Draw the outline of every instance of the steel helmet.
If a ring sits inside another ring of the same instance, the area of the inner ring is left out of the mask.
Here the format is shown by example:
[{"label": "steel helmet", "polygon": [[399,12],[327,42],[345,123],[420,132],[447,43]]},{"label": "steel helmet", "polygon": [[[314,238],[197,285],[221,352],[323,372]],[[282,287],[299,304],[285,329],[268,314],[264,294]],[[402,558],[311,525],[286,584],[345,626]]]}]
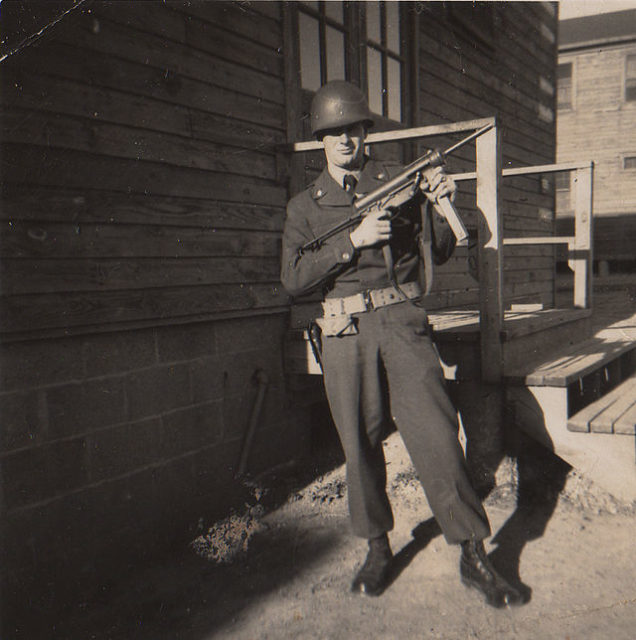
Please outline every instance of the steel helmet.
[{"label": "steel helmet", "polygon": [[359,87],[349,82],[341,80],[336,80],[327,83],[320,88],[313,98],[311,106],[311,129],[312,135],[316,135],[323,131],[353,124],[359,122],[364,122],[369,128],[374,122],[365,96]]}]

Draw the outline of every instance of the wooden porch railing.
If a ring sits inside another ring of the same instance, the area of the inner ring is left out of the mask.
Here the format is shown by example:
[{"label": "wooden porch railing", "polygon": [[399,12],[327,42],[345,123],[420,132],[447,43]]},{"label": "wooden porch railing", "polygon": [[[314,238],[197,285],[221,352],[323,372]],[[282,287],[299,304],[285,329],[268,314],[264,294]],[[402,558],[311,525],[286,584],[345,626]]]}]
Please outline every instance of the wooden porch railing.
[{"label": "wooden porch railing", "polygon": [[[499,383],[503,373],[502,343],[501,338],[504,318],[503,299],[503,245],[567,244],[570,268],[574,271],[574,306],[587,309],[591,304],[592,240],[592,199],[593,163],[566,163],[502,169],[501,129],[494,117],[369,134],[365,143],[369,145],[476,131],[487,126],[492,127],[476,138],[476,172],[452,174],[455,181],[476,180],[476,204],[482,214],[478,221],[481,357],[483,382]],[[504,177],[575,170],[575,236],[556,237],[503,238],[503,226],[501,216],[501,182]],[[319,140],[294,143],[291,149],[295,152],[314,151],[325,147]]]}]

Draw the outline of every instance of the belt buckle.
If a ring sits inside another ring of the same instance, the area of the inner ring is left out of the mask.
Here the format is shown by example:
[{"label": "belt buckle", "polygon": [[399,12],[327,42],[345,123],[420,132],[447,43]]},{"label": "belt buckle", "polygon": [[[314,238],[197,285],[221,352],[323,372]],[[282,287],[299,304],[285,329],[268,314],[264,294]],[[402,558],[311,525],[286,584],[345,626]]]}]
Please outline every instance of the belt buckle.
[{"label": "belt buckle", "polygon": [[362,293],[363,297],[363,300],[366,307],[366,310],[373,310],[374,308],[373,302],[371,296],[371,290],[367,289]]}]

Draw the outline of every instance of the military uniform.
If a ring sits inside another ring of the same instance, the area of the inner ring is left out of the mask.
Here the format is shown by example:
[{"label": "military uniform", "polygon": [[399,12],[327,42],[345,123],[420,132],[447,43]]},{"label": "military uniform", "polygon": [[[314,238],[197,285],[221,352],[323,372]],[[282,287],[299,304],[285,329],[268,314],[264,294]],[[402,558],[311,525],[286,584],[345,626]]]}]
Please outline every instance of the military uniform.
[{"label": "military uniform", "polygon": [[[291,295],[301,295],[321,288],[325,296],[325,314],[346,320],[339,335],[323,336],[322,364],[328,401],[346,457],[349,506],[354,534],[370,540],[392,529],[393,518],[385,487],[386,473],[382,441],[392,423],[397,427],[406,445],[433,512],[448,542],[458,543],[471,539],[481,540],[490,533],[487,517],[468,479],[463,454],[459,444],[456,412],[447,394],[444,377],[431,338],[425,309],[396,297],[380,246],[355,251],[346,229],[325,241],[318,249],[299,252],[301,246],[350,216],[354,194],[365,194],[390,179],[401,168],[366,159],[355,192],[346,192],[325,169],[313,185],[293,198],[288,205],[283,241],[282,282]],[[454,236],[444,219],[436,214],[422,216],[425,196],[408,203],[393,221],[391,241],[395,280],[408,297],[416,297],[431,279],[432,264],[447,261],[454,248]]]}]

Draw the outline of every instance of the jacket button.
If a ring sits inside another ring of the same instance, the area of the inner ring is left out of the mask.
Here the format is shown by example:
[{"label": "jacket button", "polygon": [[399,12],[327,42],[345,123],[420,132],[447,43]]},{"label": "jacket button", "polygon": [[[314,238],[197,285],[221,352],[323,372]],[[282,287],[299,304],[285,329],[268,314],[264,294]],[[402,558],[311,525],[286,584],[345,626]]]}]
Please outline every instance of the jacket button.
[{"label": "jacket button", "polygon": [[323,194],[323,192],[320,188],[316,193],[316,197],[321,197]]},{"label": "jacket button", "polygon": [[381,173],[377,175],[377,179],[380,180],[384,180],[386,177],[387,176],[383,173]]},{"label": "jacket button", "polygon": [[342,255],[342,257],[343,259],[348,261],[351,258],[350,253],[346,252],[345,251]]}]

